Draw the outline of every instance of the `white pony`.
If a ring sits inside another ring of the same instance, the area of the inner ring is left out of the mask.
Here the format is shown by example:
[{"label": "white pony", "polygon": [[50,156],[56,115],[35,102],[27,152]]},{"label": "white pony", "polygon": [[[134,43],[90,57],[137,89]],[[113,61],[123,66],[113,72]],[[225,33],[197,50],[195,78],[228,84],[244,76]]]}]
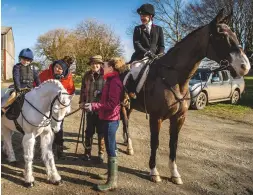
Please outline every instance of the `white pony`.
[{"label": "white pony", "polygon": [[[66,114],[70,112],[70,105],[73,95],[69,95],[60,82],[56,80],[47,80],[40,85],[40,86],[33,89],[25,95],[25,100],[20,114],[17,120],[18,124],[23,128],[24,134],[22,142],[24,152],[25,168],[24,172],[25,186],[31,188],[34,184],[34,179],[32,171],[32,167],[34,152],[35,138],[40,135],[41,141],[42,158],[46,168],[48,180],[54,184],[61,184],[61,178],[57,171],[52,150],[52,145],[54,137],[54,132],[58,132],[62,121]],[[12,138],[13,131],[17,131],[14,122],[3,115],[1,118],[1,126],[4,143],[3,150],[7,155],[9,162],[16,162],[15,154],[13,150],[11,136]],[[2,106],[8,98],[8,94],[2,97]]]}]

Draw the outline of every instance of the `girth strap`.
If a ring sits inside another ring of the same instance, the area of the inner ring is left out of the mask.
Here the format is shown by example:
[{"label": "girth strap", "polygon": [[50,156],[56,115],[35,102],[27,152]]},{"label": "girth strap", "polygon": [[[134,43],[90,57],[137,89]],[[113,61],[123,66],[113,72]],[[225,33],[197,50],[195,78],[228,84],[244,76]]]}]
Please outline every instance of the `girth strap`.
[{"label": "girth strap", "polygon": [[16,119],[12,120],[14,121],[15,126],[18,131],[24,135],[25,134],[23,129],[18,123]]}]

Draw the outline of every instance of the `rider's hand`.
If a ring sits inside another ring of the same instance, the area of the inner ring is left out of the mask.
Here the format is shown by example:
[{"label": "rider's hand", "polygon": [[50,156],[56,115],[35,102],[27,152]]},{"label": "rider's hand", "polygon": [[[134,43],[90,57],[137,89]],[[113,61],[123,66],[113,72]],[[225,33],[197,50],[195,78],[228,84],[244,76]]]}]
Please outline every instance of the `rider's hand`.
[{"label": "rider's hand", "polygon": [[92,107],[91,103],[86,103],[84,107],[86,111],[91,112],[92,111]]},{"label": "rider's hand", "polygon": [[153,59],[157,57],[158,56],[153,53],[154,52],[149,51],[145,53],[144,56],[148,56],[149,58]]},{"label": "rider's hand", "polygon": [[18,93],[22,92],[21,91],[21,90],[18,86],[16,89],[17,94]]}]

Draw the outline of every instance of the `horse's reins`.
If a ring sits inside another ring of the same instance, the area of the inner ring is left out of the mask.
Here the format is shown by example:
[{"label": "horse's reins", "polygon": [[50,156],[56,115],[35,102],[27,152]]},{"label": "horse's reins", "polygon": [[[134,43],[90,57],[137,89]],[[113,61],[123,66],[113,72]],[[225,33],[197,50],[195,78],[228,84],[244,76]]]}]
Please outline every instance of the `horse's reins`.
[{"label": "horse's reins", "polygon": [[[22,111],[21,109],[21,113],[26,122],[31,125],[35,127],[41,128],[39,127],[45,127],[49,125],[51,121],[51,119],[55,120],[57,122],[62,122],[64,118],[60,120],[55,118],[52,113],[53,106],[56,100],[58,100],[59,103],[63,106],[64,106],[63,108],[59,108],[59,110],[67,107],[71,105],[70,104],[66,105],[61,102],[59,98],[60,94],[60,92],[53,100],[50,106],[50,112],[49,116],[48,116],[44,114],[38,109],[30,102],[25,98],[24,99],[26,102],[38,112],[45,117],[46,117],[46,121],[44,121],[48,123],[41,125],[38,126],[31,123],[27,120]],[[67,93],[61,93],[64,95],[70,95]]]}]

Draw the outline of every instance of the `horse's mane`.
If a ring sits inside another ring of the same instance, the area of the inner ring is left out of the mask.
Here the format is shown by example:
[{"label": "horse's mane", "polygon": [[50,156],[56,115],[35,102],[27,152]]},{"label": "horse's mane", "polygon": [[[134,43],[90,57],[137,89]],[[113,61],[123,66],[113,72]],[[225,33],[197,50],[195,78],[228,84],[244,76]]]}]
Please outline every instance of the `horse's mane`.
[{"label": "horse's mane", "polygon": [[66,90],[60,81],[55,79],[50,79],[48,80],[47,80],[40,84],[38,87],[34,88],[36,90],[40,88],[49,83],[50,83],[54,84],[62,90],[66,91]]}]

